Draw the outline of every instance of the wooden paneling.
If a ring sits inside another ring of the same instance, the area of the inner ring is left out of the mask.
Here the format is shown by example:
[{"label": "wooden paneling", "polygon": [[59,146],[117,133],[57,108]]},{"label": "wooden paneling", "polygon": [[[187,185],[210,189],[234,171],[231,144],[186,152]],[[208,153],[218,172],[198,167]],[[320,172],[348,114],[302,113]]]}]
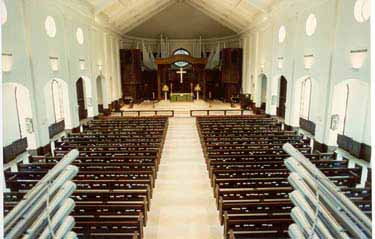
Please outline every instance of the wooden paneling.
[{"label": "wooden paneling", "polygon": [[3,147],[3,164],[8,163],[19,155],[24,152],[26,152],[27,146],[28,148],[27,138],[23,138],[13,142],[13,143],[7,146]]},{"label": "wooden paneling", "polygon": [[224,94],[224,101],[230,101],[232,97],[239,97],[241,92],[242,80],[242,58],[243,56],[242,49],[238,48],[225,48],[220,53],[221,57],[220,61],[221,61],[220,65],[221,71],[221,79],[222,87],[225,89]]},{"label": "wooden paneling", "polygon": [[315,135],[316,125],[315,123],[309,120],[308,120],[301,118],[299,120],[300,128],[312,134],[313,135]]},{"label": "wooden paneling", "polygon": [[348,152],[354,156],[358,158],[366,160],[366,161],[370,162],[371,158],[371,146],[358,142],[351,138],[347,136],[343,135],[338,135],[337,139],[337,143],[339,147]]},{"label": "wooden paneling", "polygon": [[138,49],[133,49],[129,50],[121,49],[120,52],[121,76],[122,87],[123,97],[132,97],[135,101],[139,101],[143,99],[143,93],[144,87],[143,83],[141,65],[142,67],[142,52]]},{"label": "wooden paneling", "polygon": [[50,139],[57,135],[58,134],[64,131],[65,129],[65,121],[63,120],[59,122],[53,124],[48,127],[49,133],[49,137]]}]

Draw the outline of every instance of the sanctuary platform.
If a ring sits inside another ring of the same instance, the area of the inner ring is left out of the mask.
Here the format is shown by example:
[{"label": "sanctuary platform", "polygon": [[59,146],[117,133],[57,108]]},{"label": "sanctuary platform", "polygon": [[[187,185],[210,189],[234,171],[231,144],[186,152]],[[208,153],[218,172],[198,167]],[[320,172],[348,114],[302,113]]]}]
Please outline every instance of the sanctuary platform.
[{"label": "sanctuary platform", "polygon": [[[217,110],[217,112],[211,112],[212,115],[221,115],[224,113],[220,110],[240,110],[240,105],[238,104],[231,105],[230,103],[226,103],[217,100],[213,101],[194,100],[193,102],[173,102],[169,100],[161,100],[163,101],[155,102],[149,101],[145,101],[139,104],[135,104],[130,109],[129,105],[125,105],[121,110],[126,111],[140,111],[145,110],[143,111],[152,110],[173,110],[175,114],[175,117],[190,117],[190,110]],[[236,111],[232,111],[234,112],[227,113],[233,115],[239,114],[242,112]],[[251,114],[248,111],[247,114]]]}]

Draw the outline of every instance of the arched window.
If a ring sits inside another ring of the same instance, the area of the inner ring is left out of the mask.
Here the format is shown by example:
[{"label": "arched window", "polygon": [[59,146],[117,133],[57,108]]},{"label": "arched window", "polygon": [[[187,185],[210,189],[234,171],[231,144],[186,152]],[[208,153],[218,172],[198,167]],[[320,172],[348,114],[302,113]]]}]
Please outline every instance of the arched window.
[{"label": "arched window", "polygon": [[21,106],[19,104],[19,90],[17,86],[16,86],[14,90],[14,95],[16,110],[17,115],[18,127],[20,138],[23,138],[24,134],[22,127],[22,122],[20,110]]},{"label": "arched window", "polygon": [[[190,53],[188,50],[187,50],[183,48],[178,48],[180,49],[176,49],[173,54],[174,56],[179,55],[188,55],[189,57]],[[175,62],[174,65],[179,68],[181,68],[186,67],[189,63],[185,61],[177,61],[179,62]]]},{"label": "arched window", "polygon": [[345,98],[346,96],[345,103],[345,109],[342,121],[342,125],[339,126],[340,133],[341,131],[344,136],[345,134],[345,129],[347,118],[348,109],[349,101],[349,97],[350,91],[349,84],[346,84],[346,91]]},{"label": "arched window", "polygon": [[63,90],[61,85],[57,80],[53,80],[51,84],[51,89],[53,102],[53,106],[55,122],[58,122],[64,120],[64,111],[63,94]]},{"label": "arched window", "polygon": [[310,114],[311,99],[312,85],[311,78],[307,78],[302,82],[301,91],[300,111],[300,117],[305,119],[309,120]]}]

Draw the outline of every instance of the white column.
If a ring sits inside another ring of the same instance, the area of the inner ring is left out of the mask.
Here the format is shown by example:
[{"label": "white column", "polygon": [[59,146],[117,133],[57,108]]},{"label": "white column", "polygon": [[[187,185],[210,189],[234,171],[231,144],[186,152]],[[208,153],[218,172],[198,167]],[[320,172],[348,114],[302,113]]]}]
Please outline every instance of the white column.
[{"label": "white column", "polygon": [[247,33],[242,36],[243,57],[242,76],[242,87],[243,93],[250,93],[251,91],[251,72],[250,57],[251,59],[250,50],[250,34]]}]

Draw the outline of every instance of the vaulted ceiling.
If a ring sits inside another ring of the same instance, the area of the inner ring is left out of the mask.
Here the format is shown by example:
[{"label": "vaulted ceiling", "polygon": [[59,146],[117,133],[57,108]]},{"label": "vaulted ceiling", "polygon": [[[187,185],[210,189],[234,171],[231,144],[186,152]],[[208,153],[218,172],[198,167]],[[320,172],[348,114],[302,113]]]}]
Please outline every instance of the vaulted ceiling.
[{"label": "vaulted ceiling", "polygon": [[[224,35],[232,35],[240,32],[248,28],[256,15],[268,12],[271,6],[280,0],[88,0],[94,7],[96,15],[102,14],[108,17],[110,24],[116,28],[121,34],[132,35],[142,37],[156,37],[162,33],[171,38],[193,38],[200,34],[203,38],[220,37]],[[194,9],[199,10],[194,13]]]}]

